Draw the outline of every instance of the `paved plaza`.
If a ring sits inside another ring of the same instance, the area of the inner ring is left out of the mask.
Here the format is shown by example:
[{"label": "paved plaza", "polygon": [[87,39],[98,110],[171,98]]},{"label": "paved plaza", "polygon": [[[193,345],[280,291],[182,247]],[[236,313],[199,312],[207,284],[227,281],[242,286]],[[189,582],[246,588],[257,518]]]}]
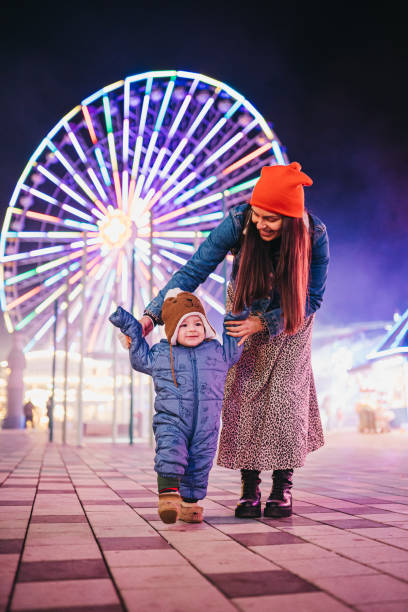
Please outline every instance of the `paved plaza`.
[{"label": "paved plaza", "polygon": [[[0,440],[0,610],[53,610],[101,612],[138,611],[195,612],[254,611],[339,612],[347,610],[366,612],[408,612],[408,433],[394,431],[386,434],[360,434],[353,432],[328,433],[326,446],[308,457],[307,466],[295,471],[294,516],[288,519],[235,520],[233,511],[240,492],[239,472],[214,467],[205,506],[205,523],[196,525],[183,524],[165,525],[157,519],[156,477],[152,467],[152,450],[146,445],[87,443],[81,448],[47,443],[45,433],[1,431]],[[270,473],[263,473],[263,500],[269,495]]]}]

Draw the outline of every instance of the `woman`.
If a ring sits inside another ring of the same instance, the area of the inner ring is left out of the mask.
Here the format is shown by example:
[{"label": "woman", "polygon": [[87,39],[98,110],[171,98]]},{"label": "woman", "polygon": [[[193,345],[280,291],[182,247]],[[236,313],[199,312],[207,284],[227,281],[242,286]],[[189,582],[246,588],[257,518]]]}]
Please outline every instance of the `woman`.
[{"label": "woman", "polygon": [[237,518],[253,518],[261,516],[260,470],[273,470],[273,485],[263,513],[268,517],[290,516],[292,512],[291,492],[293,469],[304,464],[307,453],[317,449],[324,443],[311,364],[311,343],[314,312],[320,307],[325,288],[329,258],[328,239],[325,226],[319,219],[304,210],[304,185],[312,185],[312,179],[302,172],[300,164],[294,162],[287,166],[270,166],[262,168],[261,175],[253,190],[250,203],[234,207],[220,225],[213,230],[194,255],[173,277],[146,309],[141,321],[145,333],[149,333],[156,323],[162,324],[160,313],[164,296],[171,287],[179,287],[186,291],[195,291],[231,250],[234,256],[231,281],[228,287],[228,305],[235,313],[248,305],[251,315],[244,321],[229,322],[228,332],[246,343],[241,358],[229,372],[226,383],[218,464],[233,469],[241,469],[242,495],[235,511]]}]

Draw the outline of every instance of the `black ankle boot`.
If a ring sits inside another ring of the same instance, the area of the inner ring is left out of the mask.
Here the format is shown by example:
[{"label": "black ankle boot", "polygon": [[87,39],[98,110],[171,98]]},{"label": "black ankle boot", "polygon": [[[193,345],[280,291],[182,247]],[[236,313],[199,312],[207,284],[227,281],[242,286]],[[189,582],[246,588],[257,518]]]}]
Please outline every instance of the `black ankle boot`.
[{"label": "black ankle boot", "polygon": [[264,513],[265,517],[277,518],[288,517],[292,515],[292,500],[291,489],[293,485],[292,479],[293,473],[293,469],[288,469],[286,470],[274,470],[273,475],[273,485],[272,490],[266,502]]},{"label": "black ankle boot", "polygon": [[241,470],[242,493],[241,498],[235,510],[235,516],[238,518],[257,518],[261,516],[261,492],[259,488],[261,481],[259,477],[260,472],[255,470]]}]

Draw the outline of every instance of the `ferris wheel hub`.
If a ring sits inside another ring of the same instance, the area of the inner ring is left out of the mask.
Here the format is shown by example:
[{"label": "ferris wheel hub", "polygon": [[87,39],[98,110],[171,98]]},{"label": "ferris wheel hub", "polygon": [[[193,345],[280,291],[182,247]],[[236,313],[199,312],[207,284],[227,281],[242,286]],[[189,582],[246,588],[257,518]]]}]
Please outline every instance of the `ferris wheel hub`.
[{"label": "ferris wheel hub", "polygon": [[98,222],[99,230],[99,234],[105,247],[109,249],[120,248],[128,241],[131,236],[131,231],[132,221],[121,209],[110,209],[106,214],[102,220]]}]

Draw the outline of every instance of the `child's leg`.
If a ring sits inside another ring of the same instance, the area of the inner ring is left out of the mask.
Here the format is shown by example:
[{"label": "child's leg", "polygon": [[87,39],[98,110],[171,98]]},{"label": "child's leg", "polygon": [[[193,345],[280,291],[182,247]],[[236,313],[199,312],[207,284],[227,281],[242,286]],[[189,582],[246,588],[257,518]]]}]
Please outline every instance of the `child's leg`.
[{"label": "child's leg", "polygon": [[155,425],[156,450],[155,461],[155,470],[158,475],[159,505],[158,509],[161,520],[166,523],[174,523],[178,518],[180,511],[181,498],[179,493],[180,479],[184,472],[187,461],[187,440],[181,431],[174,432],[174,428],[171,428],[168,423],[160,423]]},{"label": "child's leg", "polygon": [[163,522],[168,524],[176,522],[177,518],[179,517],[180,511],[181,497],[179,493],[180,477],[176,476],[165,476],[158,474],[158,483],[159,501],[158,510],[160,518]]},{"label": "child's leg", "polygon": [[180,483],[180,476],[175,475],[173,476],[163,476],[159,474],[157,475],[158,487],[158,494],[165,493],[179,493]]},{"label": "child's leg", "polygon": [[197,504],[198,499],[202,499],[206,496],[209,472],[212,466],[215,451],[207,452],[197,455],[191,447],[188,463],[185,474],[181,479],[180,488],[180,492],[182,496],[182,500],[179,518],[185,522],[198,523],[202,522],[203,518],[203,507]]}]

